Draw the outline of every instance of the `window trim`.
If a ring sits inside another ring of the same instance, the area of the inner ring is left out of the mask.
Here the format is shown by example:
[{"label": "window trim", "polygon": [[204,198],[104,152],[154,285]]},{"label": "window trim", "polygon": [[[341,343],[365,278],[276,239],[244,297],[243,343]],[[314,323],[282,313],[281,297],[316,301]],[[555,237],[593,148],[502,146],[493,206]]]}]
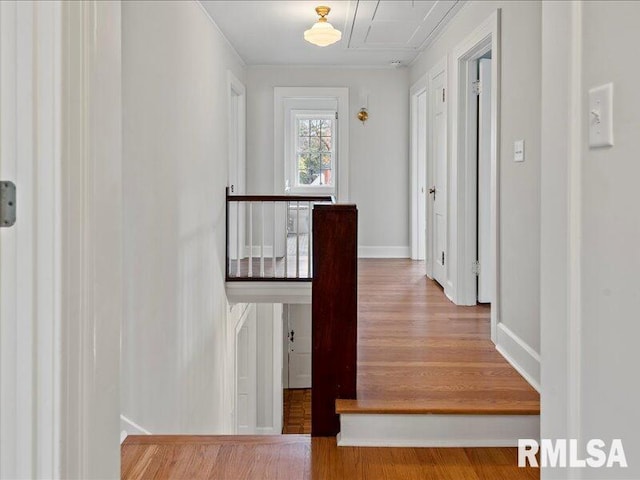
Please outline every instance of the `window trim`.
[{"label": "window trim", "polygon": [[285,143],[286,101],[291,100],[333,100],[337,102],[338,119],[336,125],[337,136],[340,140],[336,150],[337,160],[335,194],[338,201],[343,202],[348,202],[350,197],[349,186],[349,101],[349,87],[274,87],[274,177],[273,184],[275,193],[285,192],[285,156],[286,150]]}]

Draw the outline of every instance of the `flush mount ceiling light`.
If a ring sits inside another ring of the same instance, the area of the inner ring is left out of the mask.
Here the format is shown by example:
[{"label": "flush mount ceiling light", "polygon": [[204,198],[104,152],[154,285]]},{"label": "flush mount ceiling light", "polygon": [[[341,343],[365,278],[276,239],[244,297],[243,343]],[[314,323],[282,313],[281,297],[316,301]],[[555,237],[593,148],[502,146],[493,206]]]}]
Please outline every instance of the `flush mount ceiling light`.
[{"label": "flush mount ceiling light", "polygon": [[341,39],[341,32],[333,27],[327,20],[326,17],[330,11],[330,7],[324,6],[318,6],[315,10],[320,17],[316,23],[309,29],[304,32],[304,39],[312,44],[323,47],[333,44]]}]

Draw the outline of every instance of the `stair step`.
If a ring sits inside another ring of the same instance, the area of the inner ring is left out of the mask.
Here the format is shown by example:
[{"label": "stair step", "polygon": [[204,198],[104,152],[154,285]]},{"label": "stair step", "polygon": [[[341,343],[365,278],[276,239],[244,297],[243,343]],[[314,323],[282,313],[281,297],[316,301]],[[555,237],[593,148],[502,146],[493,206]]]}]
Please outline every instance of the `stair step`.
[{"label": "stair step", "polygon": [[501,401],[494,398],[489,400],[477,399],[450,399],[406,400],[360,400],[340,399],[336,400],[336,414],[399,414],[416,415],[420,414],[479,415],[540,415],[540,406],[538,400],[521,400],[517,401],[509,400]]},{"label": "stair step", "polygon": [[413,447],[515,447],[520,438],[538,439],[540,435],[540,416],[532,414],[513,415],[495,414],[478,414],[390,413],[364,413],[360,411],[356,413],[340,413],[340,433],[338,437],[338,446]]}]

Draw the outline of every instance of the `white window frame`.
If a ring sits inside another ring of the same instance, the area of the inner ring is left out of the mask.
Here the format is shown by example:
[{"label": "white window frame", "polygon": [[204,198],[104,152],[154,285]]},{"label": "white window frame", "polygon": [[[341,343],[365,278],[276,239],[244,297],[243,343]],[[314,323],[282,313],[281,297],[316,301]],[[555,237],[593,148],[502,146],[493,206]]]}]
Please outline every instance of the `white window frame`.
[{"label": "white window frame", "polygon": [[[335,117],[336,112],[334,110],[320,109],[312,110],[290,110],[290,121],[288,127],[285,131],[285,143],[287,150],[285,157],[285,170],[287,177],[285,180],[285,190],[294,194],[326,194],[335,195],[338,178],[337,166],[339,162],[338,155],[338,148],[339,142],[337,124]],[[301,118],[327,119],[332,121],[332,147],[331,151],[332,157],[332,181],[331,185],[300,185],[298,182],[298,141],[299,137],[297,129],[297,120]]]},{"label": "white window frame", "polygon": [[285,153],[286,149],[285,132],[286,120],[285,101],[289,99],[313,100],[332,99],[337,101],[337,107],[338,119],[336,123],[337,136],[339,140],[336,153],[337,162],[335,176],[335,194],[338,201],[343,202],[349,202],[349,87],[274,87],[274,193],[285,193]]}]

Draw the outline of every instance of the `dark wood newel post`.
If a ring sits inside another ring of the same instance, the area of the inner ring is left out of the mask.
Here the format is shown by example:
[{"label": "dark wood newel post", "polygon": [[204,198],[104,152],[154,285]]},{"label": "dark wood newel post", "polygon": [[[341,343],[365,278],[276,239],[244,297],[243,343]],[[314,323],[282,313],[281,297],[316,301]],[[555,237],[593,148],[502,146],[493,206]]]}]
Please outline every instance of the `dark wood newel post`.
[{"label": "dark wood newel post", "polygon": [[314,206],[313,215],[313,273],[312,296],[312,436],[335,436],[340,430],[339,417],[335,411],[335,399],[356,399],[357,325],[357,210],[356,205],[323,204]]}]

